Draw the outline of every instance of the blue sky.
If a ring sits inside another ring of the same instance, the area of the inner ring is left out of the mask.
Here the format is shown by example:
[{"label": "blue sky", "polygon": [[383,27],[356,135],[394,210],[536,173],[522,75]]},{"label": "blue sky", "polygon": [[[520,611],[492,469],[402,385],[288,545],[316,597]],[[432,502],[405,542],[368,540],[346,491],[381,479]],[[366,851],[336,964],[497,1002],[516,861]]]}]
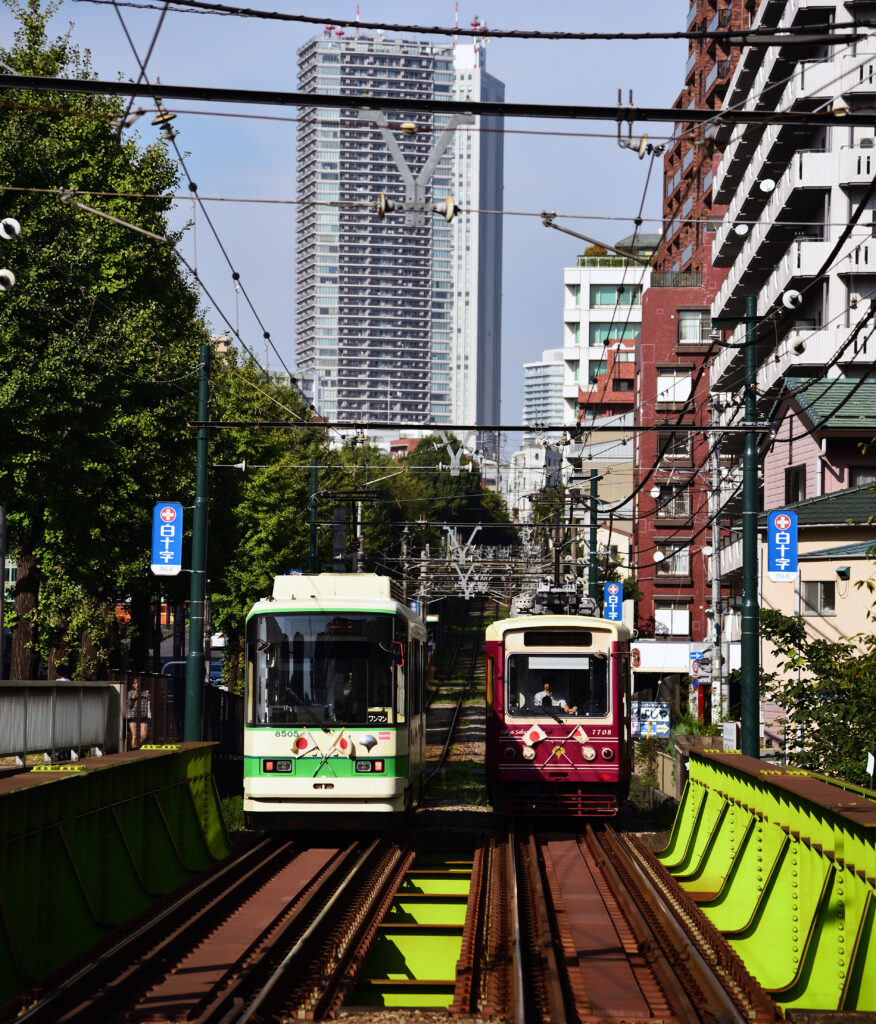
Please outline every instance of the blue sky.
[{"label": "blue sky", "polygon": [[[629,234],[643,196],[648,162],[617,146],[612,122],[506,121],[506,130],[605,133],[607,138],[507,133],[505,147],[505,210],[528,212],[544,210],[620,218],[564,221],[572,229],[611,242]],[[615,105],[619,88],[641,105],[669,107],[682,86],[687,47],[685,41],[603,42],[493,40],[487,50],[487,70],[505,82],[508,101]],[[166,18],[146,70],[150,80],[171,84],[296,90],[296,50],[321,29],[317,26],[171,12]],[[543,227],[537,217],[505,216],[503,264],[502,422],[522,422],[523,362],[539,358],[542,349],[562,345],[562,272],[587,245]],[[174,126],[191,175],[203,196],[288,200],[295,198],[295,121],[205,116],[206,105],[177,103]],[[209,213],[254,305],[288,366],[294,363],[294,205],[209,203]],[[596,31],[683,31],[689,0],[476,0],[460,0],[459,24],[468,25],[475,16],[495,28]],[[74,42],[91,52],[93,68],[100,78],[135,78],[139,69],[119,19],[119,12],[142,58],[152,43],[158,12],[64,0],[53,22],[54,35],[66,32],[71,23]],[[197,233],[189,232],[181,251],[198,269],[219,306],[264,361],[262,333],[235,290],[230,271],[199,214]],[[454,19],[454,0],[359,0],[362,19],[450,26]],[[355,20],[356,4],[350,0],[322,0],[308,5],[252,0],[250,7],[313,14],[330,21]],[[658,158],[645,199],[644,216],[659,218],[662,168]],[[294,119],[295,108],[224,106],[221,111]],[[0,40],[9,46],[15,21],[4,6],[0,11]],[[144,116],[134,129],[147,141],[156,131]],[[178,224],[191,218],[192,204],[180,204]],[[221,318],[208,308],[208,317],[218,333],[222,330]],[[645,222],[642,231],[660,230],[656,221]],[[270,352],[270,367],[279,368],[277,357]]]}]

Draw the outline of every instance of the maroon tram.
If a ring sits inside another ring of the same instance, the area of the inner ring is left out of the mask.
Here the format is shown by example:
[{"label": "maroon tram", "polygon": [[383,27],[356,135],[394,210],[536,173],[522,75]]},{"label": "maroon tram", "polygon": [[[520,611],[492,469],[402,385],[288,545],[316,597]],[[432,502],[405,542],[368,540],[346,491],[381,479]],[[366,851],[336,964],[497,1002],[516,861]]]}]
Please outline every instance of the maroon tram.
[{"label": "maroon tram", "polygon": [[488,790],[496,812],[522,816],[613,817],[628,793],[631,767],[629,630],[622,624],[587,615],[537,614],[520,616],[492,623],[486,631],[486,773]]}]

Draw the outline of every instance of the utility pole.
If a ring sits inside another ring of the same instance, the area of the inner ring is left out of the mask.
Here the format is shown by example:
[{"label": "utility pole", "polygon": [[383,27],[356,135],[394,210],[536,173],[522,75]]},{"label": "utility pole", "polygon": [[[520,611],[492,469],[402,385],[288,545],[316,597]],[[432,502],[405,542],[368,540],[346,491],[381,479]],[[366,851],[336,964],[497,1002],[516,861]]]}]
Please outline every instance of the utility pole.
[{"label": "utility pole", "polygon": [[[189,618],[189,645],[186,667],[186,686],[184,738],[187,742],[200,741],[202,733],[203,688],[205,681],[204,633],[205,613],[208,479],[207,469],[208,449],[208,427],[200,426],[197,433],[196,452],[196,488],[193,518]],[[208,420],[209,386],[211,351],[208,344],[200,347],[198,418],[202,424]]]},{"label": "utility pole", "polygon": [[309,573],[314,575],[318,573],[317,521],[318,503],[317,491],[318,487],[318,463],[315,458],[311,460],[310,475],[310,519],[309,542]]},{"label": "utility pole", "polygon": [[758,543],[757,518],[757,459],[756,442],[757,420],[756,387],[757,378],[756,335],[758,321],[756,296],[746,296],[744,317],[738,318],[713,318],[712,326],[719,329],[742,321],[746,325],[744,354],[745,386],[745,437],[743,457],[742,575],[741,652],[741,695],[742,753],[756,758],[760,756],[759,648],[759,622],[757,593]]},{"label": "utility pole", "polygon": [[724,683],[722,641],[722,613],[720,510],[720,457],[719,453],[720,435],[713,435],[713,439],[710,457],[712,465],[712,484],[709,504],[712,521],[711,533],[712,559],[712,580],[713,644],[711,663],[712,692],[718,694],[721,718],[726,717],[729,711],[729,689]]},{"label": "utility pole", "polygon": [[760,751],[759,653],[758,647],[759,625],[757,596],[758,535],[757,526],[756,377],[757,366],[756,357],[757,304],[755,296],[747,296],[745,319],[746,326],[745,363],[745,413],[746,427],[743,460],[743,560],[741,664],[741,689],[742,753],[759,759]]},{"label": "utility pole", "polygon": [[596,468],[591,468],[590,481],[590,508],[589,512],[590,538],[590,553],[588,567],[588,595],[593,601],[597,600],[598,575],[597,554],[597,510],[598,488],[598,472]]},{"label": "utility pole", "polygon": [[401,541],[402,579],[402,600],[406,605],[408,600],[408,572],[409,530],[407,526],[403,530]]}]

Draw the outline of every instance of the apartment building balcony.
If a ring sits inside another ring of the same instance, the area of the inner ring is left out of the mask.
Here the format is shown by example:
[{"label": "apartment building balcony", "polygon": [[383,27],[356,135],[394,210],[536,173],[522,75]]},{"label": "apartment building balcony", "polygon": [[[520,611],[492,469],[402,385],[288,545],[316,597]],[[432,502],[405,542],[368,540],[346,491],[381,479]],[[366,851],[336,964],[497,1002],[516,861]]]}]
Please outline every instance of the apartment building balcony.
[{"label": "apartment building balcony", "polygon": [[704,93],[707,101],[716,87],[726,83],[731,73],[732,61],[728,58],[715,61],[706,76],[704,86]]},{"label": "apartment building balcony", "polygon": [[[795,66],[785,62],[784,70],[791,69],[791,76],[784,86],[780,97],[775,96],[782,77],[775,80],[776,88],[769,88],[770,80],[764,64],[763,76],[759,73],[753,84],[750,98],[745,100],[744,109],[811,110],[828,102],[838,95],[846,97],[860,97],[876,94],[876,52],[868,54],[859,51],[855,56],[843,56],[828,60],[804,60]],[[762,126],[751,125],[734,128],[715,177],[715,199],[724,204],[730,201],[732,193],[739,185],[763,133]],[[799,139],[810,134],[811,130],[798,128],[793,134]],[[772,126],[769,130],[777,139],[786,134]],[[734,102],[728,92],[726,103]]]},{"label": "apartment building balcony", "polygon": [[[831,250],[833,242],[810,238],[798,238],[787,245],[787,228],[783,234],[777,231],[766,235],[758,248],[747,257],[743,254],[718,292],[712,306],[713,316],[722,317],[743,315],[745,295],[758,294],[758,312],[763,316],[780,299],[783,292],[792,288],[801,289],[806,282],[817,274]],[[781,252],[782,246],[787,246],[783,254],[777,259],[776,254]]]},{"label": "apartment building balcony", "polygon": [[[734,277],[744,276],[753,258],[760,258],[762,245],[773,235],[780,239],[794,229],[777,225],[777,221],[798,219],[795,214],[800,206],[808,201],[808,197],[796,193],[814,189],[829,190],[835,175],[837,161],[833,153],[814,150],[801,150],[792,155],[786,168],[771,193],[764,192],[758,185],[758,178],[764,164],[754,158],[716,234],[712,252],[715,265],[733,267],[724,285]],[[743,235],[736,233],[737,221],[750,222],[755,216],[760,218],[753,228]]]},{"label": "apartment building balcony", "polygon": [[[720,569],[722,580],[731,574],[741,573],[742,565],[742,538],[725,542],[720,549]],[[710,557],[704,560],[705,566],[706,579],[711,581],[713,568],[713,561]]]}]

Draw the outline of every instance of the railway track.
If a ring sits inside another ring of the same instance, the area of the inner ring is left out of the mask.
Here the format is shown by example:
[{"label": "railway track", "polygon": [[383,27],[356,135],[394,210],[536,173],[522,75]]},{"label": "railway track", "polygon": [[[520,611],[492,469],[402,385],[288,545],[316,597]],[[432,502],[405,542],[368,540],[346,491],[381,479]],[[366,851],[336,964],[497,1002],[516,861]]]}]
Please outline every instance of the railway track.
[{"label": "railway track", "polygon": [[621,1018],[628,1022],[762,1024],[782,1019],[777,1008],[694,904],[636,837],[587,826],[581,834],[540,832],[511,825],[506,831],[480,834],[443,849],[434,835],[327,843],[263,839],[104,946],[35,993],[29,1006],[6,1007],[22,1022],[186,1021],[195,1024],[227,1024],[286,1019],[322,1020],[368,1008],[443,1008],[453,1016],[488,1016],[519,1024],[535,1020],[559,1024]]}]

